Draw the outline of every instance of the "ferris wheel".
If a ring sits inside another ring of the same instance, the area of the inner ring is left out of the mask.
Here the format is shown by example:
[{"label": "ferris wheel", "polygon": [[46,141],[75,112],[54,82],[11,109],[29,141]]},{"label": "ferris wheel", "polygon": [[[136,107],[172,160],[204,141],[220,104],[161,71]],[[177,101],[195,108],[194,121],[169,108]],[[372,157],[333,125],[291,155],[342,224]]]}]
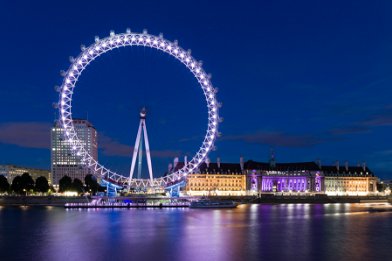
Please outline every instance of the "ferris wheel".
[{"label": "ferris wheel", "polygon": [[[133,33],[129,29],[124,33],[116,34],[112,31],[109,36],[103,39],[95,38],[95,43],[87,47],[82,46],[82,51],[77,58],[71,58],[71,64],[67,71],[63,74],[64,78],[62,84],[59,88],[60,95],[58,105],[60,119],[60,123],[64,131],[66,138],[71,146],[72,153],[80,157],[87,167],[91,169],[96,176],[121,187],[130,188],[166,187],[175,183],[183,181],[189,173],[193,173],[206,158],[208,154],[214,146],[214,142],[218,134],[218,125],[220,121],[219,114],[220,105],[216,99],[216,90],[211,83],[210,76],[203,70],[201,62],[199,62],[191,56],[191,52],[185,50],[178,45],[177,41],[172,42],[164,39],[162,35],[156,36],[148,34],[146,30],[141,33]],[[187,67],[197,80],[204,94],[208,113],[208,123],[205,137],[199,149],[192,159],[179,169],[167,176],[153,179],[131,179],[113,171],[103,166],[90,155],[77,135],[73,124],[72,113],[72,98],[74,90],[80,76],[89,64],[103,54],[116,48],[138,46],[149,47],[166,53],[178,60]]]}]

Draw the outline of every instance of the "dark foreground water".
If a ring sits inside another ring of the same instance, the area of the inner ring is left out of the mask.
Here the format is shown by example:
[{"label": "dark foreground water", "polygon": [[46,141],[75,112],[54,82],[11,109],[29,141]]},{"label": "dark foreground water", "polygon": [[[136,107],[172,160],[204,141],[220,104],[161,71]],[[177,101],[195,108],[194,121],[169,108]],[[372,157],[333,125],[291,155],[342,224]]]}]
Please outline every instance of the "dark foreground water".
[{"label": "dark foreground water", "polygon": [[376,213],[368,213],[360,204],[283,204],[281,205],[242,205],[233,210],[183,209],[168,209],[68,210],[52,207],[0,207],[0,260],[181,260],[306,260],[391,260],[392,254],[392,212]]}]

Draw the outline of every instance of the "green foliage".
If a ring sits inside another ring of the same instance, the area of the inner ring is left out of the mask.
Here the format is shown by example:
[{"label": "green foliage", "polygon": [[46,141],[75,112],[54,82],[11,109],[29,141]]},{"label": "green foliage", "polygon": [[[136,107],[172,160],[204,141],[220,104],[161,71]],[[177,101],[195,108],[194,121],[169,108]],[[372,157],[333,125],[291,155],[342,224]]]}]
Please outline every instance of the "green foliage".
[{"label": "green foliage", "polygon": [[16,193],[19,194],[23,194],[22,184],[21,180],[21,176],[16,176],[13,180],[11,186],[11,190]]},{"label": "green foliage", "polygon": [[45,177],[41,176],[36,179],[35,186],[35,190],[36,192],[47,193],[49,189],[49,186],[48,181]]},{"label": "green foliage", "polygon": [[34,188],[34,181],[30,175],[29,173],[23,173],[22,176],[16,176],[13,180],[11,186],[12,191],[13,191],[18,194],[25,195],[30,191],[32,191]]},{"label": "green foliage", "polygon": [[72,179],[68,176],[66,175],[62,177],[59,181],[59,190],[60,192],[71,191],[72,189]]},{"label": "green foliage", "polygon": [[72,184],[72,191],[75,191],[80,194],[81,193],[84,191],[84,187],[83,189],[84,186],[81,180],[76,178],[75,178]]},{"label": "green foliage", "polygon": [[10,187],[10,183],[9,185],[7,178],[5,176],[1,175],[0,175],[0,193],[3,193],[8,191]]},{"label": "green foliage", "polygon": [[99,185],[97,181],[96,177],[90,174],[89,174],[85,176],[85,180],[86,190],[91,193],[94,194],[98,191],[100,186]]}]

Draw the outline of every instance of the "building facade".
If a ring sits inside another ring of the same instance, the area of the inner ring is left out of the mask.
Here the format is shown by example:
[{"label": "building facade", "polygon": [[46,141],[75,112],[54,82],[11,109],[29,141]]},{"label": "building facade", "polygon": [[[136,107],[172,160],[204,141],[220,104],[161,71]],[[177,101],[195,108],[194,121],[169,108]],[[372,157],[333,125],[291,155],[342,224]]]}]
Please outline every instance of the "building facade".
[{"label": "building facade", "polygon": [[272,160],[268,163],[249,161],[245,163],[245,170],[247,174],[248,190],[252,193],[287,192],[299,192],[322,193],[330,195],[368,195],[377,192],[377,177],[365,166],[356,166],[358,167],[349,166],[347,162],[344,168],[340,168],[338,163],[336,166],[323,166],[319,163],[313,162],[283,163],[277,163]]},{"label": "building facade", "polygon": [[339,167],[339,163],[335,166],[326,166],[322,167],[325,177],[325,193],[329,195],[366,195],[377,192],[377,179],[370,169],[365,166],[350,166],[346,163],[344,167]]},{"label": "building facade", "polygon": [[[54,185],[58,185],[61,178],[66,175],[72,178],[72,179],[77,178],[84,182],[84,177],[88,174],[92,174],[92,171],[86,167],[85,163],[82,162],[82,158],[76,155],[72,151],[72,144],[65,138],[64,131],[58,122],[56,122],[51,131],[51,169]],[[74,119],[73,122],[78,139],[80,140],[89,154],[96,160],[98,160],[98,152],[97,133],[95,128],[89,121],[81,119]]]},{"label": "building facade", "polygon": [[273,160],[268,163],[249,161],[245,162],[245,167],[248,178],[248,188],[250,192],[258,193],[269,192],[321,192],[325,189],[324,184],[324,176],[322,172],[315,163],[311,162],[289,163],[277,163]]},{"label": "building facade", "polygon": [[[191,196],[237,196],[246,195],[246,175],[244,174],[240,164],[224,163],[202,163],[199,167],[199,169],[192,174],[188,174],[186,186],[184,190],[184,194]],[[184,163],[180,163],[181,167]]]},{"label": "building facade", "polygon": [[0,165],[0,175],[1,175],[5,176],[10,184],[11,184],[13,180],[16,176],[20,176],[24,173],[29,173],[31,177],[32,177],[34,181],[39,177],[43,176],[47,179],[50,184],[52,180],[51,175],[51,174],[49,170],[33,168],[11,165]]}]

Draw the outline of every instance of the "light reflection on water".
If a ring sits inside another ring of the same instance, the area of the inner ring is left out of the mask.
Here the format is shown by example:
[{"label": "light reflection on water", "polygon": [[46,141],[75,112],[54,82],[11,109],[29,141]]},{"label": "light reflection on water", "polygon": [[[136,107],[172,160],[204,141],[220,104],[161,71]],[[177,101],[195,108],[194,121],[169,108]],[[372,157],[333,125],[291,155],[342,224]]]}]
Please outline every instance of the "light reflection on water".
[{"label": "light reflection on water", "polygon": [[291,259],[308,260],[352,260],[388,259],[390,246],[392,242],[392,212],[368,213],[365,205],[355,204],[278,204],[263,205],[251,204],[232,209],[211,210],[207,209],[112,209],[66,210],[62,208],[50,207],[35,208],[29,207],[4,207],[0,209],[0,260],[130,260],[273,260]]}]

